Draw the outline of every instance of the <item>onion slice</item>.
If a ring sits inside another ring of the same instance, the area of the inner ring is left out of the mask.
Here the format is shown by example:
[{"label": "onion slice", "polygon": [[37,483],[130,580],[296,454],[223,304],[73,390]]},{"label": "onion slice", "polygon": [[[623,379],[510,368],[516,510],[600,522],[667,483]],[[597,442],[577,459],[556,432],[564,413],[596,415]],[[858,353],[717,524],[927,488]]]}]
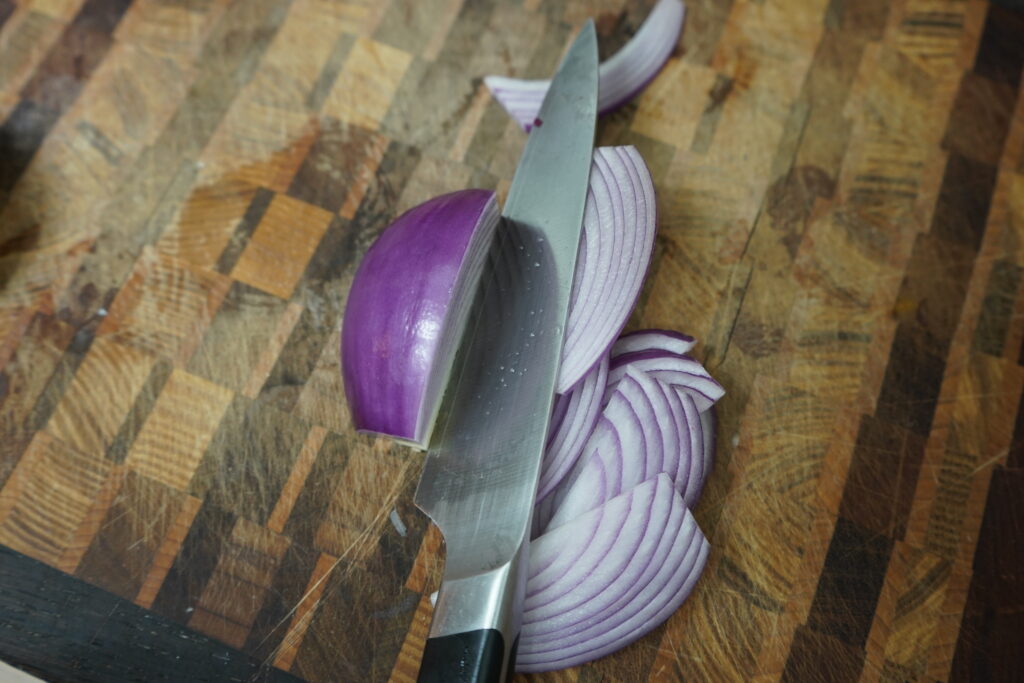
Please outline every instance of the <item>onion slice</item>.
[{"label": "onion slice", "polygon": [[683,389],[692,396],[700,412],[708,409],[725,394],[724,388],[712,378],[703,365],[694,359],[657,350],[621,354],[612,360],[608,378],[608,385],[605,392],[605,403],[609,400],[617,384],[630,366],[653,375],[657,379]]},{"label": "onion slice", "polygon": [[[620,352],[624,348],[662,344],[654,332],[634,334],[632,342],[619,346],[619,355],[612,355],[602,413],[579,458],[558,484],[538,497],[534,514],[534,533],[549,531],[572,520],[642,481],[661,473],[667,473],[688,508],[695,506],[713,463],[715,420],[710,408],[724,392],[697,360],[662,349]],[[678,348],[680,340],[676,339],[672,343]]]},{"label": "onion slice", "polygon": [[694,493],[695,499],[699,499],[705,483],[713,468],[717,442],[717,409],[713,405],[710,409],[700,414],[703,438],[703,452],[704,458],[702,479],[696,487]]},{"label": "onion slice", "polygon": [[643,482],[585,514],[532,541],[523,624],[516,669],[522,672],[537,672],[577,665],[621,648],[652,630],[683,602],[692,589],[706,562],[708,545],[691,514],[674,489],[668,476],[663,474]]},{"label": "onion slice", "polygon": [[[689,422],[685,410],[675,409],[662,386],[651,377],[633,368],[628,368],[603,413],[604,429],[595,431],[594,437],[584,449],[584,454],[571,474],[565,479],[566,485],[559,488],[550,496],[552,500],[540,513],[541,518],[550,516],[546,529],[550,530],[566,523],[645,480],[664,472],[681,492],[691,478],[699,478],[703,467],[703,436]],[[685,408],[686,400],[693,406],[693,400],[684,394],[677,402]],[[699,416],[694,408],[691,417],[699,431]]]},{"label": "onion slice", "polygon": [[601,413],[602,401],[608,373],[608,357],[599,362],[573,390],[558,397],[555,404],[539,481],[537,497],[542,498],[555,487],[575,463],[594,428]]},{"label": "onion slice", "polygon": [[[612,111],[631,99],[651,82],[672,54],[680,35],[685,15],[685,5],[679,0],[659,0],[631,40],[618,52],[599,66],[598,107],[600,115]],[[484,81],[494,97],[521,127],[528,131],[533,126],[550,83],[550,80],[527,80],[497,76],[486,76]]]},{"label": "onion slice", "polygon": [[499,217],[495,193],[482,190],[464,190],[431,199],[400,216],[367,251],[354,278],[344,316],[341,345],[342,370],[347,399],[356,428],[362,432],[381,433],[418,447],[426,447],[459,340]]},{"label": "onion slice", "polygon": [[669,355],[681,356],[689,352],[696,345],[696,341],[693,337],[669,330],[651,329],[637,331],[621,335],[612,346],[610,356],[613,360],[626,354],[648,351],[662,351]]},{"label": "onion slice", "polygon": [[656,211],[653,182],[650,173],[638,151],[632,146],[595,149],[578,264],[575,274],[560,371],[556,392],[563,393],[571,388],[605,355],[626,322],[640,292],[653,249],[656,226]]}]

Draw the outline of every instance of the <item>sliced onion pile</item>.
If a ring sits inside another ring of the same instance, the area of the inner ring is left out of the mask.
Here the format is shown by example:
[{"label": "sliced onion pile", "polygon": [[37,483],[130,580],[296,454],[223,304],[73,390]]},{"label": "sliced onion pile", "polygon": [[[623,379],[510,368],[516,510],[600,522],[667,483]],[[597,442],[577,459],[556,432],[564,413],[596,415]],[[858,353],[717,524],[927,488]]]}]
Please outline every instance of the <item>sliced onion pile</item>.
[{"label": "sliced onion pile", "polygon": [[[657,74],[671,55],[679,38],[685,16],[685,5],[679,0],[659,0],[633,38],[618,52],[599,66],[598,103],[599,113],[603,114],[616,109],[639,93]],[[527,80],[496,76],[486,76],[484,81],[494,97],[522,128],[528,131],[534,123],[550,84],[550,80]]]},{"label": "sliced onion pile", "polygon": [[523,628],[517,663],[519,672],[536,672],[576,665],[617,650],[650,631],[670,615],[688,595],[707,560],[708,544],[689,511],[699,497],[713,461],[715,418],[713,404],[725,393],[696,360],[684,355],[695,344],[692,338],[665,330],[646,330],[621,336],[609,349],[608,370],[603,362],[576,389],[558,399],[553,430],[561,435],[560,404],[579,396],[582,405],[599,377],[606,378],[600,410],[578,456],[568,468],[563,460],[537,495]]},{"label": "sliced onion pile", "polygon": [[[559,378],[539,480],[517,670],[535,672],[577,665],[622,648],[662,623],[688,596],[707,561],[708,543],[691,515],[714,461],[715,404],[725,391],[689,353],[696,340],[672,331],[648,329],[619,336],[638,295],[652,253],[656,218],[653,186],[646,167],[634,147],[596,149]],[[493,192],[466,191],[436,198],[404,214],[373,244],[356,274],[345,314],[341,350],[346,392],[356,427],[425,448],[498,216]]]}]

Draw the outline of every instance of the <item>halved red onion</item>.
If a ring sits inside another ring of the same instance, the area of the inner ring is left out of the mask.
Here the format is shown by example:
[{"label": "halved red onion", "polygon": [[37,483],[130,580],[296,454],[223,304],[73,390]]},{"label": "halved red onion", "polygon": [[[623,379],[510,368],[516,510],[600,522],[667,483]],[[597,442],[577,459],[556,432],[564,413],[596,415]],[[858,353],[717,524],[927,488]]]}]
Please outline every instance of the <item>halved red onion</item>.
[{"label": "halved red onion", "polygon": [[648,351],[662,351],[669,354],[681,356],[689,352],[696,345],[696,340],[692,337],[670,330],[651,329],[636,331],[621,335],[612,346],[609,356],[614,359],[626,354]]},{"label": "halved red onion", "polygon": [[675,610],[689,594],[706,561],[708,544],[666,474],[643,482],[593,510],[532,541],[522,633],[517,660],[517,671],[537,672],[576,665],[615,651],[649,632]]},{"label": "halved red onion", "polygon": [[[632,98],[651,82],[671,55],[679,38],[685,16],[685,5],[679,0],[659,0],[631,40],[616,54],[601,64],[599,68],[598,109],[601,114],[614,110]],[[550,83],[550,80],[527,80],[497,76],[486,76],[484,81],[494,97],[527,132],[533,126]]]},{"label": "halved red onion", "polygon": [[401,215],[368,250],[353,280],[344,316],[341,344],[342,369],[347,400],[358,431],[384,434],[418,447],[426,446],[464,324],[499,216],[495,193],[482,190],[465,190],[434,198]]},{"label": "halved red onion", "polygon": [[557,393],[563,393],[573,387],[605,354],[625,324],[639,294],[652,253],[656,226],[656,208],[653,184],[649,171],[638,151],[632,146],[600,148],[595,151],[578,264],[574,279],[570,313],[567,324]]}]

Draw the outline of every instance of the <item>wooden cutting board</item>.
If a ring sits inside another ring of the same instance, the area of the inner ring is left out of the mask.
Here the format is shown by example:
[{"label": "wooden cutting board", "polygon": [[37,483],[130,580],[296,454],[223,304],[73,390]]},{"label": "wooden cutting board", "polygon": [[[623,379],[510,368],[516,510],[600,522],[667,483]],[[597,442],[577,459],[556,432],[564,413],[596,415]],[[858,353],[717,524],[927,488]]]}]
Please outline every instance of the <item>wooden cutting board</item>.
[{"label": "wooden cutting board", "polygon": [[[338,370],[338,325],[354,270],[369,244],[398,213],[436,194],[472,186],[506,190],[525,138],[481,85],[486,73],[547,76],[583,19],[596,17],[604,56],[628,40],[654,2],[643,0],[0,0],[0,545],[0,657],[54,680],[244,680],[298,677],[312,681],[413,681],[442,564],[440,538],[410,502],[423,455],[351,432]],[[665,69],[640,98],[600,123],[599,144],[635,144],[653,170],[661,223],[653,265],[630,327],[672,327],[698,337],[697,355],[724,385],[717,465],[695,514],[713,547],[705,574],[688,602],[667,623],[625,651],[586,666],[522,681],[1012,679],[1021,676],[1024,456],[1021,412],[1024,254],[1024,14],[977,0],[691,0],[683,38]]]}]

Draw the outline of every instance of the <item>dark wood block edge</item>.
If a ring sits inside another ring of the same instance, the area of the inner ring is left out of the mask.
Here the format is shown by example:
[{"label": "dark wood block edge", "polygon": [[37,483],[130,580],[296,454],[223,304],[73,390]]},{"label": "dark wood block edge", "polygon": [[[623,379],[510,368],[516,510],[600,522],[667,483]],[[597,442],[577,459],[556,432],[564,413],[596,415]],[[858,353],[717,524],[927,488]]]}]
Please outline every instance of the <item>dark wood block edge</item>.
[{"label": "dark wood block edge", "polygon": [[141,608],[127,601],[0,545],[0,660],[50,681],[233,681],[280,683],[301,680],[285,672],[272,668],[241,652]]}]

